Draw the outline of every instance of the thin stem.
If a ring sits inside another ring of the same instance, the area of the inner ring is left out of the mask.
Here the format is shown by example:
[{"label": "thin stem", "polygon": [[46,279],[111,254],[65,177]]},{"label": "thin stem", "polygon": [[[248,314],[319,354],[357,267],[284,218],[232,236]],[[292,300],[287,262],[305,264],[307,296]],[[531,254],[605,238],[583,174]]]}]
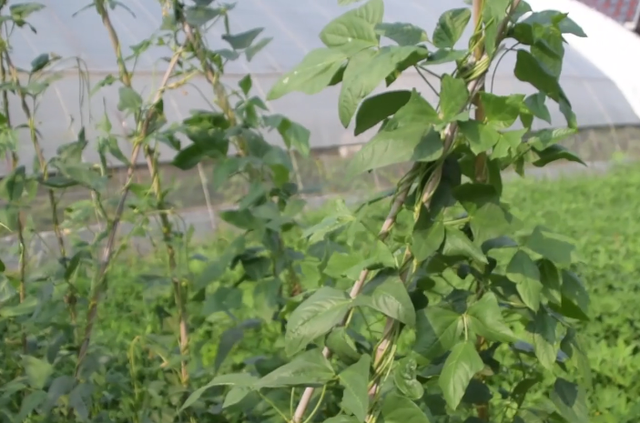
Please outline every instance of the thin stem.
[{"label": "thin stem", "polygon": [[[188,353],[189,336],[188,321],[181,280],[177,279],[176,272],[177,264],[175,250],[173,246],[172,226],[168,216],[165,211],[166,207],[159,174],[157,157],[149,145],[145,145],[143,149],[151,179],[151,184],[156,198],[157,208],[161,211],[160,216],[163,240],[166,248],[169,270],[172,277],[175,301],[178,308],[179,332],[179,347],[182,358],[181,363],[181,382],[183,386],[187,387],[189,379],[186,357]],[[112,24],[109,14],[102,1],[97,1],[96,6],[97,10],[107,31],[113,47],[118,65],[120,80],[127,88],[132,88],[132,75],[128,70],[122,54],[122,48],[116,31]],[[163,82],[158,92],[161,96],[167,87],[168,81],[184,50],[182,45],[173,55]],[[158,101],[153,101],[155,106]]]},{"label": "thin stem", "polygon": [[99,302],[103,287],[106,282],[107,272],[112,259],[115,246],[115,239],[124,210],[126,200],[135,174],[136,164],[143,144],[147,136],[150,124],[156,113],[155,105],[161,100],[163,92],[178,61],[180,56],[177,52],[172,58],[164,75],[161,83],[152,102],[153,106],[148,109],[146,116],[141,125],[141,129],[133,141],[133,148],[129,162],[130,164],[127,170],[126,182],[123,188],[107,238],[107,242],[103,252],[101,263],[95,278],[94,291],[91,297],[83,339],[79,350],[75,373],[75,377],[77,378],[90,344],[93,327],[95,323],[97,315]]}]

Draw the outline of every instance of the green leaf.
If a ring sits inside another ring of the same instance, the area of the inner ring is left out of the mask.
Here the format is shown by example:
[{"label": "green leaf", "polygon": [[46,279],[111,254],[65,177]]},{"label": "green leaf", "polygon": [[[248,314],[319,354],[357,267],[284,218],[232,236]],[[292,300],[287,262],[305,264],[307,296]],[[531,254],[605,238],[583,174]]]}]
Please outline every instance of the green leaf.
[{"label": "green leaf", "polygon": [[310,136],[310,131],[302,125],[289,119],[282,115],[277,114],[265,117],[265,123],[271,127],[277,129],[283,140],[287,148],[298,151],[303,157],[308,157],[310,150],[310,146],[309,142]]},{"label": "green leaf", "polygon": [[34,411],[44,402],[47,397],[47,393],[41,390],[36,390],[31,392],[25,397],[21,400],[20,410],[15,420],[13,421],[20,422],[30,421],[26,418]]},{"label": "green leaf", "polygon": [[462,35],[471,17],[471,11],[467,8],[460,8],[447,11],[440,16],[438,23],[434,31],[433,37],[433,44],[439,48],[453,48]]},{"label": "green leaf", "polygon": [[488,122],[500,124],[501,128],[507,128],[513,125],[520,113],[520,110],[524,97],[523,95],[500,96],[486,92],[481,92],[479,96],[484,109],[485,116]]},{"label": "green leaf", "polygon": [[127,87],[119,87],[119,101],[117,107],[119,111],[135,112],[140,109],[143,103],[143,99],[136,91],[131,88]]},{"label": "green leaf", "polygon": [[540,272],[540,280],[543,285],[543,294],[553,303],[557,305],[561,305],[561,286],[560,273],[554,264],[554,263],[547,259],[543,259],[538,261],[537,265]]},{"label": "green leaf", "polygon": [[586,394],[583,388],[562,378],[558,378],[554,385],[554,390],[551,395],[551,399],[556,407],[556,409],[561,416],[569,422],[589,422],[589,411],[587,405]]},{"label": "green leaf", "polygon": [[529,329],[532,334],[536,357],[545,368],[552,370],[557,358],[556,337],[556,331],[557,321],[542,308],[537,313]]},{"label": "green leaf", "polygon": [[534,94],[527,97],[524,102],[526,107],[531,111],[534,116],[547,122],[551,124],[551,118],[550,113],[545,103],[546,97],[544,93],[539,92],[539,93]]},{"label": "green leaf", "polygon": [[415,259],[421,262],[425,260],[439,249],[445,239],[445,226],[441,219],[433,220],[429,212],[426,208],[422,207],[419,217],[413,229],[411,249]]},{"label": "green leaf", "polygon": [[378,37],[375,31],[375,25],[381,22],[384,12],[384,4],[382,0],[370,0],[363,5],[347,12],[335,19],[324,27],[320,34],[320,38],[327,47],[340,48],[353,53],[369,47],[373,47],[378,45]]},{"label": "green leaf", "polygon": [[[356,418],[357,417],[344,415],[339,415],[325,420],[324,421],[323,423],[360,423],[361,421]],[[350,0],[351,1],[360,1],[358,0]],[[349,0],[342,0],[344,2]]]},{"label": "green leaf", "polygon": [[364,305],[374,309],[390,317],[411,327],[415,326],[416,317],[414,308],[407,290],[399,276],[390,278],[386,278],[383,282],[376,285],[371,292],[364,292],[356,298],[357,305]]},{"label": "green leaf", "polygon": [[461,315],[450,309],[440,306],[429,306],[422,312],[417,314],[416,325],[416,341],[414,345],[414,351],[424,357],[430,359],[436,358],[440,356],[451,349],[458,341],[463,332],[464,328]]},{"label": "green leaf", "polygon": [[458,229],[451,227],[446,227],[445,230],[446,236],[442,253],[447,256],[460,256],[467,257],[482,263],[487,264],[488,262],[487,258],[479,247],[474,244],[463,232]]},{"label": "green leaf", "polygon": [[469,93],[467,89],[465,81],[459,78],[455,78],[447,74],[442,79],[440,98],[440,114],[443,121],[447,122],[452,120],[460,114],[463,110],[468,101]]},{"label": "green leaf", "polygon": [[242,50],[248,48],[252,44],[255,39],[265,28],[255,28],[238,34],[226,34],[222,35],[222,39],[228,42],[234,50]]},{"label": "green leaf", "polygon": [[47,402],[43,410],[44,413],[47,413],[57,405],[60,398],[65,395],[69,394],[74,387],[75,383],[75,379],[71,376],[60,376],[53,380],[48,389],[47,396]]},{"label": "green leaf", "polygon": [[401,46],[416,45],[422,42],[428,41],[428,37],[426,31],[412,24],[408,23],[394,22],[396,23],[380,23],[375,26],[376,33],[392,40]]},{"label": "green leaf", "polygon": [[354,415],[359,421],[364,421],[367,415],[369,404],[368,387],[371,358],[369,355],[363,355],[358,362],[345,369],[338,375],[340,383],[344,388],[344,392],[341,404],[342,409]]},{"label": "green leaf", "polygon": [[346,205],[343,199],[339,199],[335,203],[334,209],[336,213],[325,217],[320,223],[305,229],[301,236],[304,238],[309,238],[309,243],[313,244],[324,239],[326,235],[343,227],[355,221],[356,219]]},{"label": "green leaf", "polygon": [[269,44],[273,39],[272,37],[266,37],[257,42],[258,43],[253,44],[246,48],[245,53],[248,62],[250,62],[255,56],[257,54]]},{"label": "green leaf", "polygon": [[272,388],[276,388],[292,386],[313,386],[322,385],[333,379],[335,375],[334,371],[329,361],[324,357],[319,349],[313,349],[306,352],[297,357],[292,361],[276,369],[262,378],[254,384],[254,389]]},{"label": "green leaf", "polygon": [[339,98],[339,105],[338,109],[341,122],[345,128],[347,128],[361,101],[375,89],[391,73],[395,70],[398,65],[416,51],[416,47],[410,46],[395,46],[391,47],[384,47],[378,51],[364,50],[352,57],[345,70]]},{"label": "green leaf", "polygon": [[346,364],[352,364],[360,359],[360,353],[357,351],[355,343],[347,333],[346,327],[337,327],[331,331],[326,340],[325,345],[332,353],[336,357]]},{"label": "green leaf", "polygon": [[364,100],[358,109],[355,119],[356,125],[353,135],[358,135],[373,127],[388,117],[394,114],[401,108],[406,105],[412,96],[412,92],[407,90],[400,91],[390,91],[375,95]]},{"label": "green leaf", "polygon": [[32,356],[22,355],[22,363],[30,386],[35,389],[43,389],[50,376],[52,375],[54,369],[52,365],[46,361]]},{"label": "green leaf", "polygon": [[539,309],[541,297],[542,285],[540,281],[540,272],[534,261],[530,258],[528,254],[520,249],[512,258],[507,267],[506,276],[517,285],[516,287],[525,305],[535,311]]},{"label": "green leaf", "polygon": [[561,236],[555,234],[540,226],[536,226],[531,235],[526,238],[524,245],[531,250],[556,263],[563,265],[570,265],[573,261],[573,256],[575,253],[576,247]]},{"label": "green leaf", "polygon": [[199,27],[204,25],[218,16],[222,13],[222,9],[208,7],[204,5],[197,5],[185,8],[185,19],[188,24],[195,27]]},{"label": "green leaf", "polygon": [[454,346],[446,360],[439,378],[439,385],[443,391],[443,395],[449,407],[455,410],[462,399],[471,379],[484,368],[484,363],[475,348],[472,342],[463,342]]},{"label": "green leaf", "polygon": [[421,383],[416,379],[417,371],[417,364],[414,358],[406,357],[397,363],[396,367],[394,370],[394,384],[399,391],[408,398],[412,400],[420,400],[424,394],[424,389]]},{"label": "green leaf", "polygon": [[562,285],[561,290],[562,296],[561,313],[568,317],[586,321],[589,321],[589,310],[590,300],[589,295],[579,277],[573,272],[566,270],[562,270]]},{"label": "green leaf", "polygon": [[189,396],[180,409],[182,411],[194,404],[202,395],[207,390],[216,386],[241,386],[248,387],[257,381],[256,377],[247,373],[236,373],[232,374],[229,374],[218,376],[213,379],[207,384],[197,389]]},{"label": "green leaf", "polygon": [[473,331],[491,341],[504,342],[514,342],[516,339],[512,331],[505,323],[497,299],[493,293],[486,293],[481,299],[470,306],[466,313],[470,318],[470,326]]},{"label": "green leaf", "polygon": [[407,398],[393,393],[391,393],[384,398],[381,411],[385,423],[432,423],[435,421],[431,416],[427,416],[414,402]]},{"label": "green leaf", "polygon": [[238,84],[245,96],[249,93],[252,87],[252,81],[251,77],[248,73],[240,80]]},{"label": "green leaf", "polygon": [[527,82],[556,101],[560,101],[561,89],[557,78],[548,71],[546,67],[541,64],[539,60],[526,50],[519,49],[517,52],[517,59],[514,74],[520,81]]},{"label": "green leaf", "polygon": [[469,146],[472,152],[476,155],[489,150],[497,144],[500,140],[501,135],[493,126],[481,123],[475,120],[468,121],[459,123],[459,132],[466,137],[469,143]]},{"label": "green leaf", "polygon": [[288,355],[292,355],[302,350],[315,339],[328,333],[331,329],[342,321],[353,304],[352,299],[343,291],[329,287],[322,287],[295,309],[288,321],[285,335],[286,345],[285,350]]},{"label": "green leaf", "polygon": [[432,161],[440,157],[442,153],[442,142],[438,133],[432,130],[432,124],[439,121],[437,114],[430,104],[414,91],[411,98],[384,127],[381,131],[368,142],[355,156],[351,161],[348,171],[350,175],[356,175],[366,171],[409,161]]},{"label": "green leaf", "polygon": [[289,93],[297,91],[302,92],[309,95],[318,93],[328,86],[347,58],[345,54],[339,50],[327,48],[319,48],[308,53],[299,65],[292,70],[281,77],[271,89],[267,96],[267,100],[275,100]]},{"label": "green leaf", "polygon": [[571,162],[579,163],[586,166],[586,163],[576,155],[568,150],[566,147],[559,145],[552,145],[541,151],[536,150],[535,152],[539,157],[539,159],[533,162],[533,165],[537,167],[542,167],[552,162],[560,160],[565,160]]},{"label": "green leaf", "polygon": [[27,181],[26,170],[24,166],[18,166],[7,175],[3,179],[1,183],[6,199],[11,203],[18,201],[22,196],[25,190],[26,183]]},{"label": "green leaf", "polygon": [[50,61],[50,57],[48,53],[43,53],[36,57],[31,63],[31,68],[32,66],[31,72],[32,74],[37,72],[43,69]]}]

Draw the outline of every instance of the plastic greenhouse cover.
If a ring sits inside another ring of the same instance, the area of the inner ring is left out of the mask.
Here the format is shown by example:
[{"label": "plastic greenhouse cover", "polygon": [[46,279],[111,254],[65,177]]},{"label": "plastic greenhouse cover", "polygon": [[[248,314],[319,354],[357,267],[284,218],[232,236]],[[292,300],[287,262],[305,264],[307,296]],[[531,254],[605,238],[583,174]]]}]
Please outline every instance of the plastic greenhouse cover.
[{"label": "plastic greenhouse cover", "polygon": [[[115,56],[99,16],[92,8],[74,16],[87,2],[83,0],[47,0],[45,9],[32,15],[29,20],[37,30],[35,34],[26,28],[17,29],[11,38],[13,60],[20,67],[29,68],[31,61],[41,53],[54,53],[65,58],[63,75],[44,95],[37,109],[37,119],[46,155],[52,156],[59,145],[76,139],[79,128],[85,125],[88,139],[94,139],[96,122],[107,112],[117,132],[122,117],[117,113],[118,83],[105,88],[89,99],[82,95],[76,58],[87,68],[92,85],[109,74],[117,74]],[[224,83],[237,88],[237,82],[248,73],[252,74],[254,94],[264,96],[281,75],[296,65],[310,50],[322,46],[318,34],[327,23],[346,11],[334,0],[238,0],[230,14],[231,32],[238,33],[258,27],[265,28],[259,37],[273,37],[272,41],[249,62],[243,59],[227,64]],[[607,45],[616,35],[619,43],[635,43],[634,51],[640,51],[640,39],[597,13],[580,8],[577,2],[570,0],[534,0],[529,2],[534,10],[568,9],[571,17],[584,27],[601,28],[596,32],[585,30],[591,38],[578,40],[568,37],[562,83],[582,126],[638,125],[640,119],[624,92],[623,82],[611,77],[618,67],[629,67],[628,59],[616,56],[617,63],[585,56],[591,46]],[[311,132],[311,148],[324,148],[365,142],[375,133],[373,129],[357,137],[352,136],[352,128],[344,129],[338,120],[337,109],[338,87],[331,87],[316,95],[294,93],[267,104],[272,112],[281,113],[306,126]],[[109,11],[127,56],[132,53],[131,46],[138,44],[160,28],[163,13],[157,0],[127,0],[126,5]],[[452,7],[468,7],[464,0],[385,0],[385,22],[410,22],[432,32],[440,15]],[[196,78],[191,85],[165,94],[165,113],[170,121],[181,121],[192,109],[210,109],[210,89],[205,80]],[[134,85],[144,96],[151,96],[158,84],[166,64],[167,48],[152,47],[144,53],[135,66]],[[508,53],[488,82],[488,88],[497,94],[532,93],[532,88],[513,77],[515,54]],[[438,101],[416,72],[408,71],[388,89],[418,88],[432,104]],[[19,153],[24,164],[31,165],[34,155],[27,131],[20,131]],[[222,26],[216,26],[208,33],[207,42],[217,48],[229,48],[221,38]],[[15,124],[25,122],[18,101],[13,101],[10,110]],[[564,124],[563,117],[550,101],[552,124]],[[97,154],[89,147],[85,160],[97,161]],[[168,149],[162,151],[163,160],[170,160],[174,152]],[[459,46],[465,47],[471,29],[470,25]],[[281,143],[271,132],[267,137],[270,142]],[[121,143],[125,155],[131,149]],[[548,124],[538,121],[539,129]],[[613,70],[604,72],[603,65]],[[572,46],[581,42],[579,50]]]}]

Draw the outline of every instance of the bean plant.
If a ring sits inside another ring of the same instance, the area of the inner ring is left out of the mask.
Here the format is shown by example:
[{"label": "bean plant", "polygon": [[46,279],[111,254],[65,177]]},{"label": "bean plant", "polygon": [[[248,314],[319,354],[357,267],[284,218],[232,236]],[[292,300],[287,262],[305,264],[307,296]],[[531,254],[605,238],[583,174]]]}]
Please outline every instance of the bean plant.
[{"label": "bean plant", "polygon": [[[582,161],[557,143],[577,130],[576,118],[560,85],[565,35],[586,36],[567,15],[554,11],[532,12],[524,0],[475,0],[471,7],[447,10],[430,33],[409,23],[383,22],[384,0],[339,0],[350,9],[326,25],[319,35],[324,47],[312,50],[261,99],[249,74],[235,86],[225,85],[224,72],[229,61],[250,60],[272,41],[260,28],[233,32],[233,5],[209,0],[159,0],[162,26],[127,51],[111,21],[114,11],[130,13],[126,2],[95,0],[77,13],[97,13],[103,26],[94,35],[110,39],[118,72],[92,84],[82,59],[44,53],[34,58],[30,69],[19,69],[12,60],[11,36],[20,31],[35,31],[28,18],[46,7],[37,3],[0,4],[1,143],[10,171],[1,182],[2,227],[15,240],[17,265],[4,264],[0,287],[0,359],[0,422],[285,422],[289,423],[422,422],[588,422],[589,370],[578,331],[579,323],[588,319],[589,296],[575,269],[579,259],[570,240],[548,228],[517,219],[502,198],[502,173],[561,160]],[[309,130],[272,110],[269,102],[295,91],[313,95],[330,86],[340,86],[337,108],[340,123],[360,134],[377,127],[377,132],[350,161],[348,172],[353,176],[404,163],[407,171],[392,190],[380,193],[354,208],[341,199],[312,212],[301,197],[295,157],[309,155]],[[45,156],[43,145],[52,141],[37,129],[39,102],[64,67],[76,69],[87,97],[117,89],[117,109],[129,126],[113,122],[106,110],[99,120],[81,119],[76,140]],[[197,245],[173,203],[165,168],[203,171],[212,162],[214,171],[202,180],[218,188],[241,179],[233,209],[219,211],[222,227],[211,242]],[[30,246],[42,236],[28,211],[44,192],[55,242],[54,260],[39,263]],[[198,81],[210,106],[178,120],[163,106],[166,94]],[[487,82],[505,54],[517,55],[514,76],[532,87],[534,94],[495,95]],[[135,64],[150,49],[165,51],[164,75],[151,92],[137,89]],[[107,338],[107,311],[138,321],[117,338]],[[564,128],[533,131],[535,118],[550,122],[549,102],[567,119]],[[424,86],[398,91],[392,85],[408,71],[423,76]],[[138,238],[148,239],[153,250],[123,270]],[[30,139],[37,163],[29,167],[17,151],[20,140]],[[126,310],[113,311],[116,285],[132,294]],[[111,190],[113,161],[126,171],[124,183]],[[85,198],[60,206],[71,190],[85,192]],[[86,163],[82,152],[95,147],[101,160]],[[283,148],[266,142],[267,132],[279,133]],[[433,105],[420,93],[435,89],[439,100]],[[212,28],[224,33],[219,41],[210,43]],[[169,160],[160,153],[161,144],[175,152]],[[460,47],[467,27],[471,27],[468,46]],[[89,140],[87,125],[95,125],[98,135]],[[449,65],[451,73],[437,74],[438,65]],[[17,103],[24,116],[11,116]],[[134,298],[140,284],[143,300]],[[79,235],[90,224],[89,237]],[[382,84],[390,88],[374,95]]]},{"label": "bean plant", "polygon": [[[522,174],[527,162],[539,167],[559,159],[580,160],[555,143],[576,130],[576,118],[559,82],[564,51],[564,34],[585,35],[567,15],[555,11],[533,12],[524,1],[477,1],[469,7],[444,12],[432,34],[411,24],[383,22],[384,1],[371,0],[328,23],[319,35],[324,47],[313,50],[272,88],[267,98],[275,99],[295,91],[312,94],[339,83],[338,116],[346,129],[354,119],[356,135],[380,124],[378,132],[354,157],[349,167],[353,175],[401,162],[413,163],[390,196],[388,211],[378,230],[366,221],[366,212],[341,208],[304,232],[312,245],[322,245],[329,258],[318,266],[332,279],[304,293],[302,301],[288,314],[284,342],[288,362],[266,374],[245,369],[238,373],[219,376],[190,396],[185,405],[204,411],[199,400],[209,387],[229,386],[222,406],[253,422],[252,404],[267,402],[285,422],[384,422],[588,421],[584,386],[579,386],[569,368],[584,368],[584,355],[574,323],[587,318],[589,298],[579,277],[570,269],[575,259],[573,244],[547,228],[521,222],[501,200],[503,171],[514,166]],[[498,95],[485,90],[490,70],[509,50],[518,56],[513,75],[536,89],[535,95]],[[439,103],[432,106],[417,90],[392,90],[370,95],[382,82],[389,86],[407,70],[437,76]],[[555,102],[566,119],[567,128],[532,132],[533,119],[549,120],[547,98]],[[376,234],[369,248],[362,252],[355,244],[362,233]],[[472,19],[473,31],[467,49],[459,49],[459,40]],[[452,73],[434,74],[430,66],[453,62]],[[382,38],[394,44],[381,46]]]}]

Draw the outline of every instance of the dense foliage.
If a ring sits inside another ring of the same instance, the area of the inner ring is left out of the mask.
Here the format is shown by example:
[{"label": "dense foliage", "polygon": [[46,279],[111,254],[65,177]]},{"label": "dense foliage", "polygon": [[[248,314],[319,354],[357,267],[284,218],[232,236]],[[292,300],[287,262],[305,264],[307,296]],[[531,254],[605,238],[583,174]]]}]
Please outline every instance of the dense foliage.
[{"label": "dense foliage", "polygon": [[[588,420],[587,388],[591,379],[586,346],[578,330],[591,313],[575,245],[562,234],[562,225],[541,226],[535,218],[521,218],[503,199],[502,173],[511,167],[522,174],[528,165],[540,167],[559,159],[581,161],[556,143],[576,131],[576,119],[559,82],[564,51],[563,34],[585,35],[568,16],[552,11],[531,13],[525,1],[475,1],[473,7],[446,11],[432,32],[404,23],[385,23],[383,0],[362,2],[327,24],[319,36],[325,46],[312,51],[271,89],[267,101],[298,90],[312,95],[331,85],[340,85],[337,113],[345,128],[354,120],[356,134],[379,125],[379,131],[350,162],[351,175],[399,163],[411,164],[393,191],[378,194],[355,209],[338,200],[319,212],[309,213],[294,181],[294,153],[309,154],[309,131],[284,116],[270,114],[263,99],[252,95],[251,75],[232,88],[220,81],[227,61],[252,57],[269,42],[258,28],[234,34],[228,15],[234,7],[205,0],[192,4],[163,0],[164,19],[160,30],[139,44],[131,61],[126,61],[109,12],[124,3],[96,0],[81,13],[98,13],[116,54],[119,72],[93,86],[94,96],[104,87],[119,87],[118,109],[136,122],[123,136],[104,117],[98,142],[101,163],[85,163],[80,153],[90,145],[83,131],[51,159],[42,153],[34,106],[55,77],[50,67],[60,58],[44,54],[35,58],[29,70],[14,67],[9,39],[4,40],[0,63],[4,109],[1,121],[5,141],[18,139],[18,133],[27,130],[39,159],[35,171],[26,170],[12,142],[2,144],[14,170],[2,180],[3,223],[16,239],[17,267],[5,270],[0,292],[0,331],[3,335],[0,416],[4,421],[181,422],[400,422],[579,422]],[[231,228],[212,245],[196,246],[179,226],[159,168],[158,142],[175,148],[174,167],[185,170],[214,159],[216,185],[240,174],[248,183],[235,208],[220,215]],[[27,247],[35,233],[26,213],[38,186],[47,193],[60,258],[46,266],[34,266]],[[162,94],[199,75],[210,84],[211,110],[195,111],[179,124],[167,124]],[[499,96],[484,89],[491,68],[506,51],[505,41],[517,42],[515,76],[535,88],[536,94]],[[167,71],[149,102],[134,89],[133,61],[151,46],[167,49]],[[432,106],[417,89],[370,95],[381,83],[390,86],[408,70],[436,75],[440,102]],[[44,7],[32,2],[3,8],[4,33],[31,30],[27,17]],[[116,199],[105,197],[108,157],[118,159],[127,169],[127,180]],[[144,262],[127,263],[123,256],[135,236],[153,236],[157,250]],[[550,120],[546,102],[558,104],[568,128],[531,132],[534,119]],[[59,200],[66,189],[79,186],[91,193],[91,201],[80,201],[59,212]],[[205,44],[203,33],[217,23],[224,28],[225,49]],[[101,224],[91,240],[65,235],[84,226],[89,215]],[[19,101],[28,123],[27,127],[13,126],[7,102]],[[280,133],[286,149],[268,144],[262,136],[270,129]],[[149,183],[133,182],[141,161],[151,176]],[[431,65],[451,63],[450,74],[432,74]],[[459,42],[467,26],[474,26],[468,47],[462,49]],[[124,220],[135,228],[123,239],[117,235]],[[119,142],[131,142],[132,156],[124,157]],[[150,228],[152,217],[160,220],[160,234]],[[526,198],[537,188],[523,185]]]}]

